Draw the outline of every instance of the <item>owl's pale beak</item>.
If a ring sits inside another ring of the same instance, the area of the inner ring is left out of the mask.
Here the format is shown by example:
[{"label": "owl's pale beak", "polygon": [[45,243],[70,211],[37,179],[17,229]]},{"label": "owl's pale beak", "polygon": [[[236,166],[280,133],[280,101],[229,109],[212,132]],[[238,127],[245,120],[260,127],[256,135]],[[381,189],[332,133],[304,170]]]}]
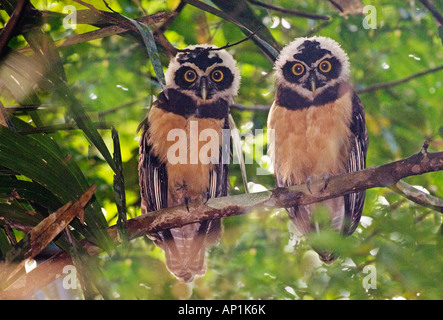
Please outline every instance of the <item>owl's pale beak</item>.
[{"label": "owl's pale beak", "polygon": [[203,77],[201,80],[201,95],[204,103],[206,102],[207,94],[207,89],[208,81],[206,77]]},{"label": "owl's pale beak", "polygon": [[315,96],[316,88],[316,79],[315,74],[311,74],[309,77],[310,84],[311,86],[311,90],[314,96]]}]

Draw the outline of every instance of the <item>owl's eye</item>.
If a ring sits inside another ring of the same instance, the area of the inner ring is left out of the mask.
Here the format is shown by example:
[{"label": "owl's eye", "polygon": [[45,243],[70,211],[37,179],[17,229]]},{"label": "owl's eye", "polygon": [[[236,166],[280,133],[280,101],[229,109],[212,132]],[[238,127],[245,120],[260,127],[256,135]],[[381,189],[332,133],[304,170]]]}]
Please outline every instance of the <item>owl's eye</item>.
[{"label": "owl's eye", "polygon": [[304,66],[300,63],[295,63],[292,68],[292,71],[294,75],[298,76],[302,74],[303,74],[304,70],[305,70]]},{"label": "owl's eye", "polygon": [[331,63],[329,61],[325,60],[323,61],[319,64],[319,67],[320,71],[326,73],[330,71],[332,67]]},{"label": "owl's eye", "polygon": [[218,82],[222,81],[224,77],[224,76],[223,72],[219,70],[216,70],[212,72],[211,77],[213,81]]},{"label": "owl's eye", "polygon": [[196,72],[192,70],[187,70],[189,71],[186,71],[184,75],[184,79],[188,82],[194,82],[196,80],[197,76]]}]

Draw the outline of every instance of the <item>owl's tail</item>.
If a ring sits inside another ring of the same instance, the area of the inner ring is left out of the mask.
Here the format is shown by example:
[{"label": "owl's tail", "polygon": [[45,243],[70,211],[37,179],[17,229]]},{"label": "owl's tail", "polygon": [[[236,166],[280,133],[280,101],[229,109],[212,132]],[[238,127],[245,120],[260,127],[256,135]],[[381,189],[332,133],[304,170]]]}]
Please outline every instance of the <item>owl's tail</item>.
[{"label": "owl's tail", "polygon": [[[319,233],[324,229],[334,230],[340,232],[343,226],[345,210],[344,199],[342,196],[337,198],[329,199],[321,202],[309,205],[302,205],[286,209],[290,218],[299,234],[303,235],[307,235],[310,233],[315,232]],[[337,259],[337,255],[335,253],[313,246],[313,249],[318,253],[320,260],[326,263],[332,263]],[[325,226],[325,225],[322,226],[318,223],[314,222],[316,219],[312,216],[323,209],[320,208],[323,207],[328,213],[329,217],[328,221],[329,225]]]},{"label": "owl's tail", "polygon": [[196,276],[203,276],[206,272],[206,261],[205,256],[207,247],[219,240],[221,233],[221,223],[218,218],[217,220],[205,221],[201,223],[196,223],[183,226],[183,227],[162,231],[157,234],[158,240],[154,242],[165,251],[165,256],[167,269],[178,279],[185,282],[192,282]]}]

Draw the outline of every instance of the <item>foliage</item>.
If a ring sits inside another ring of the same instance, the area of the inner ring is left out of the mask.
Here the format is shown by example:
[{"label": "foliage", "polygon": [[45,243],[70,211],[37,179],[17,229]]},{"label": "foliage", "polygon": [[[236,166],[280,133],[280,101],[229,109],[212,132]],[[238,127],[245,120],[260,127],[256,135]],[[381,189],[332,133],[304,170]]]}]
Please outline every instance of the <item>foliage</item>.
[{"label": "foliage", "polygon": [[[117,222],[118,214],[126,211],[129,218],[141,214],[137,172],[138,142],[137,126],[143,119],[149,106],[160,90],[158,64],[168,67],[167,49],[157,37],[156,47],[149,38],[158,31],[151,26],[142,28],[130,19],[132,26],[145,31],[141,37],[136,31],[63,46],[64,39],[99,29],[91,24],[78,23],[75,29],[64,28],[62,16],[47,14],[41,28],[23,28],[21,34],[12,38],[8,45],[14,53],[4,54],[0,65],[1,99],[17,132],[3,127],[0,132],[0,252],[3,259],[12,246],[8,237],[7,221],[33,226],[62,205],[77,198],[93,183],[97,184],[95,198],[86,209],[86,228],[77,221],[71,224],[75,243],[84,238],[100,245],[105,251],[94,260],[94,285],[103,297],[127,299],[390,299],[402,297],[408,299],[443,299],[442,280],[443,258],[441,232],[441,214],[409,201],[388,189],[368,189],[362,221],[355,234],[345,240],[331,234],[300,241],[294,234],[284,210],[261,210],[224,220],[223,239],[209,251],[207,275],[189,286],[177,282],[165,268],[163,252],[144,237],[114,248],[103,229]],[[327,1],[271,1],[277,7],[330,16],[329,21],[309,19],[265,9],[242,0],[245,15],[232,16],[230,1],[204,1],[216,11],[206,12],[199,1],[189,1],[163,31],[164,36],[174,47],[181,49],[191,44],[209,42],[219,46],[238,41],[260,24],[266,26],[258,30],[254,41],[247,41],[228,49],[237,60],[243,81],[236,102],[245,107],[270,106],[274,97],[274,81],[272,67],[272,52],[298,37],[316,34],[331,37],[338,41],[350,57],[353,82],[356,90],[408,77],[416,73],[443,65],[443,50],[438,28],[431,14],[417,2],[378,0],[369,2],[376,8],[377,29],[364,29],[362,15],[343,16]],[[430,141],[430,151],[441,151],[443,147],[443,82],[440,70],[395,86],[361,93],[370,139],[368,166],[374,166],[409,156],[419,150],[425,139]],[[274,180],[271,174],[257,175],[257,169],[269,172],[265,135],[257,131],[254,145],[253,130],[266,128],[267,112],[234,108],[232,113],[244,139],[250,192],[274,188]],[[163,11],[172,12],[181,2],[176,0],[108,1],[109,8],[131,19]],[[438,172],[407,179],[408,183],[421,186],[437,197],[443,198],[443,172]],[[332,265],[322,265],[309,246],[311,242],[332,245],[342,257]],[[68,0],[53,2],[32,0],[35,9],[63,13],[67,5],[83,10],[88,9],[79,3]],[[230,170],[231,194],[244,193],[239,165],[233,164]],[[4,27],[17,1],[1,1],[0,21]],[[374,266],[376,271],[376,288],[365,289],[363,284],[368,274],[366,266]],[[97,9],[111,11],[103,1],[89,1]],[[59,246],[69,250],[63,236],[56,240]],[[24,235],[17,227],[14,233],[19,241]]]}]

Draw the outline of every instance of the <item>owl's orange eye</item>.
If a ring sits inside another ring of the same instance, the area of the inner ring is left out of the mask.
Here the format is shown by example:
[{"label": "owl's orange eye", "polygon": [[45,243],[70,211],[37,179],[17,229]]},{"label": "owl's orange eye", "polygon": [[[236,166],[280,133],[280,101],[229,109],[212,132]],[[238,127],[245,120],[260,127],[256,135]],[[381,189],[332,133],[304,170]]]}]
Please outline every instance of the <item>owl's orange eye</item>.
[{"label": "owl's orange eye", "polygon": [[319,67],[320,71],[326,73],[330,71],[332,67],[331,63],[329,61],[325,60],[323,61],[319,64]]},{"label": "owl's orange eye", "polygon": [[224,76],[223,72],[219,70],[216,70],[212,72],[211,77],[213,81],[218,82],[222,81],[224,77]]},{"label": "owl's orange eye", "polygon": [[197,76],[196,72],[192,70],[188,70],[184,75],[184,79],[188,82],[194,82],[196,80]]},{"label": "owl's orange eye", "polygon": [[303,74],[304,70],[305,70],[304,66],[300,63],[295,63],[292,68],[292,71],[294,75],[298,76],[302,74]]}]

